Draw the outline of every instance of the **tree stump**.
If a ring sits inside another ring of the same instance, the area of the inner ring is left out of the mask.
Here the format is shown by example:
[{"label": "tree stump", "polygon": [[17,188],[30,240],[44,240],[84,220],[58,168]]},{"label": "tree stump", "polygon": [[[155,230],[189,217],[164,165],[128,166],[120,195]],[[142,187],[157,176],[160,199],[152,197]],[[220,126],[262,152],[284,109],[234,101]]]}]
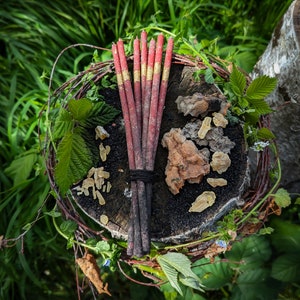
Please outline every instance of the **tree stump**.
[{"label": "tree stump", "polygon": [[278,78],[278,85],[274,92],[270,95],[266,99],[274,111],[271,115],[271,129],[275,134],[281,162],[282,166],[282,185],[291,192],[300,193],[300,100],[300,1],[298,0],[293,2],[274,31],[268,46],[263,54],[255,66],[251,76],[254,78],[261,75],[266,75]]},{"label": "tree stump", "polygon": [[[170,191],[165,180],[165,170],[168,159],[168,150],[159,143],[155,164],[155,180],[153,184],[153,193],[151,215],[151,237],[152,241],[171,243],[182,243],[200,238],[202,233],[206,230],[211,230],[215,223],[232,208],[240,204],[241,196],[249,184],[248,159],[244,139],[242,126],[238,125],[229,125],[223,129],[224,133],[234,145],[230,152],[231,164],[227,171],[220,175],[216,171],[212,171],[204,177],[200,183],[192,183],[186,182],[178,194],[174,195]],[[101,162],[98,167],[102,166],[110,175],[109,180],[112,186],[109,193],[103,193],[105,204],[101,205],[92,196],[78,195],[76,187],[81,185],[80,181],[72,190],[73,197],[80,207],[87,215],[109,231],[115,238],[127,239],[127,235],[130,207],[130,188],[125,133],[122,116],[118,116],[114,123],[104,127],[110,136],[102,142],[104,146],[109,145],[111,149],[105,162]],[[185,116],[178,112],[176,101],[178,96],[191,96],[196,93],[200,93],[205,96],[222,97],[221,93],[215,85],[206,83],[203,78],[199,81],[195,81],[193,75],[196,68],[173,63],[171,70],[160,136],[160,142],[164,134],[174,128],[182,128],[188,123],[196,119],[190,115]],[[214,191],[216,195],[216,202],[201,213],[195,212],[189,212],[191,205],[200,194],[206,191]],[[118,89],[105,89],[100,92],[107,103],[120,109]],[[207,177],[221,177],[227,180],[227,186],[212,187],[207,182]],[[220,110],[220,106],[216,100],[214,111]],[[95,143],[97,147],[100,143],[98,139]],[[91,136],[96,135],[92,131]]]}]

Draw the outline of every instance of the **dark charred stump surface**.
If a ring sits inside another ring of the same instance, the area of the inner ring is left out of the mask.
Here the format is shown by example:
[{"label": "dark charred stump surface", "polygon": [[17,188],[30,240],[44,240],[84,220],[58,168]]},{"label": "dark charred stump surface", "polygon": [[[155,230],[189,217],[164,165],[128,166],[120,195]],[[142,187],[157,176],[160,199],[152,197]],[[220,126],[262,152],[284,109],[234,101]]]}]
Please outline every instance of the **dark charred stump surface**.
[{"label": "dark charred stump surface", "polygon": [[[204,230],[209,230],[213,228],[214,223],[231,209],[236,206],[248,182],[248,168],[247,155],[244,144],[244,140],[242,126],[228,126],[224,130],[224,135],[228,136],[236,145],[230,152],[231,166],[221,177],[229,181],[227,186],[214,188],[207,184],[205,177],[200,184],[190,184],[186,182],[179,194],[173,195],[169,190],[165,182],[165,168],[167,163],[168,151],[159,144],[155,164],[155,171],[156,177],[153,186],[153,192],[151,218],[151,240],[172,243],[182,243],[199,238]],[[79,207],[91,218],[111,232],[113,237],[126,239],[128,226],[130,207],[130,197],[126,196],[126,191],[130,190],[125,132],[121,115],[113,123],[104,127],[110,133],[110,137],[101,142],[105,145],[110,145],[111,149],[106,162],[99,162],[98,167],[103,166],[106,171],[110,172],[111,191],[107,193],[102,193],[106,201],[106,205],[99,205],[98,200],[94,200],[92,196],[77,195],[76,191],[73,191],[73,196]],[[218,91],[216,87],[204,82],[193,82],[193,68],[173,64],[171,71],[160,137],[172,128],[182,128],[191,118],[178,113],[175,101],[178,96],[193,95],[196,91],[206,95],[212,94]],[[189,212],[190,206],[203,191],[214,191],[217,197],[214,205],[199,213]],[[107,103],[121,110],[118,89],[105,89],[100,92]],[[102,214],[108,215],[109,222],[105,225],[101,224],[99,219]],[[220,177],[218,173],[210,171],[209,177]],[[91,140],[95,137],[94,130],[91,134]],[[95,140],[97,148],[100,142]]]}]

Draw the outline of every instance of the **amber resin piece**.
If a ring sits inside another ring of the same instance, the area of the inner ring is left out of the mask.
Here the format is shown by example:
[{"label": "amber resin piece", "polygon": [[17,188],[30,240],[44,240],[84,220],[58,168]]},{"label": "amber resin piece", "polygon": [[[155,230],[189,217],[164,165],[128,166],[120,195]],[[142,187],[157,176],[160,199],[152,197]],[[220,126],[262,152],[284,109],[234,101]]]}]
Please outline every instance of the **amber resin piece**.
[{"label": "amber resin piece", "polygon": [[192,204],[191,209],[190,207],[189,212],[198,212],[198,213],[203,211],[214,204],[216,199],[216,196],[214,192],[210,191],[206,191],[204,192],[196,198],[196,199]]},{"label": "amber resin piece", "polygon": [[205,157],[204,152],[199,151],[193,141],[187,139],[182,133],[181,129],[177,128],[172,128],[169,132],[164,135],[162,142],[163,147],[167,147],[169,151],[167,165],[165,170],[166,178],[166,182],[170,190],[174,195],[179,193],[180,188],[182,188],[186,180],[191,183],[200,183],[204,175],[208,174],[210,170],[209,157]]}]

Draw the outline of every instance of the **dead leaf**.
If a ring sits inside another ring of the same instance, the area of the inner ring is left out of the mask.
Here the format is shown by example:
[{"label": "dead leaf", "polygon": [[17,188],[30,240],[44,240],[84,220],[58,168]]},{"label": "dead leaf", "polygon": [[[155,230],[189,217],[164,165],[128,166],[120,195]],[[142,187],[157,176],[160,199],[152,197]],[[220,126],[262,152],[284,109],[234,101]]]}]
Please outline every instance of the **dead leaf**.
[{"label": "dead leaf", "polygon": [[81,258],[77,258],[76,261],[77,265],[78,264],[82,271],[85,275],[93,284],[96,288],[99,294],[103,294],[103,293],[107,294],[111,296],[110,292],[108,290],[108,283],[104,284],[101,278],[100,274],[100,270],[93,255],[88,253]]}]

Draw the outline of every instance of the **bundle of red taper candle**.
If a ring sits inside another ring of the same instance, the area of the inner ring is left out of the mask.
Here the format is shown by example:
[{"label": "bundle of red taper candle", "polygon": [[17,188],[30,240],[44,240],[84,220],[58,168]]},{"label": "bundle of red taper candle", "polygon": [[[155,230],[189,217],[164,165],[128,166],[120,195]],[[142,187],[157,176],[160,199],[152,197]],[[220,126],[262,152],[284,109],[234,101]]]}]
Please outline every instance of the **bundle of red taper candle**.
[{"label": "bundle of red taper candle", "polygon": [[128,232],[128,241],[127,254],[131,256],[141,256],[150,252],[150,232],[149,227],[151,206],[152,188],[152,182],[154,165],[167,89],[172,58],[173,44],[173,39],[169,38],[165,53],[163,69],[161,73],[162,66],[164,38],[163,34],[158,35],[157,40],[151,39],[149,46],[149,50],[147,44],[147,34],[144,30],[141,34],[141,41],[137,37],[134,41],[133,72],[133,84],[132,84],[127,62],[127,58],[125,54],[123,41],[119,40],[117,43],[112,45],[112,49],[123,115],[125,126],[129,166],[131,177],[132,200],[131,207],[130,220]]}]

